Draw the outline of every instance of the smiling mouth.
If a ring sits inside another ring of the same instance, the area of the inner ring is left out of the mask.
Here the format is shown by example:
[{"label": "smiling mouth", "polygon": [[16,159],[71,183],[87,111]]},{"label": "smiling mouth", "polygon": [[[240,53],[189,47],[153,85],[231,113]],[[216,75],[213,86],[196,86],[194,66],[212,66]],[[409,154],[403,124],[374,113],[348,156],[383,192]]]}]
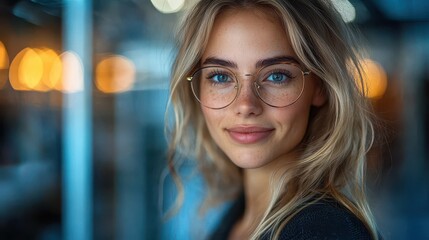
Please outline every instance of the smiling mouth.
[{"label": "smiling mouth", "polygon": [[240,144],[250,144],[260,142],[266,139],[274,132],[274,128],[251,127],[233,127],[235,128],[230,128],[226,129],[229,135],[232,139],[234,141]]}]

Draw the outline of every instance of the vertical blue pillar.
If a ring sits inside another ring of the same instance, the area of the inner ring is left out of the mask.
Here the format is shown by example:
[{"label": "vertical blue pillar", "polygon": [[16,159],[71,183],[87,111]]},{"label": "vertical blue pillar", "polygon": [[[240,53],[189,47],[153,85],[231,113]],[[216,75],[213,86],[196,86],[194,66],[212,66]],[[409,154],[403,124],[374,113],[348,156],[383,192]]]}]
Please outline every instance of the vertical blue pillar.
[{"label": "vertical blue pillar", "polygon": [[[88,240],[92,239],[92,127],[91,121],[92,117],[91,99],[92,85],[91,73],[92,65],[92,35],[91,0],[64,0],[63,25],[63,38],[64,50],[72,52],[78,56],[82,64],[83,76],[83,88],[77,91],[70,93],[65,93],[63,100],[63,197],[63,240]],[[82,81],[82,79],[65,78],[71,81]]]},{"label": "vertical blue pillar", "polygon": [[[149,227],[155,220],[146,222],[145,220],[149,219],[146,209],[149,198],[147,189],[149,185],[146,181],[145,170],[148,163],[151,159],[146,159],[147,144],[143,138],[142,133],[147,130],[142,128],[138,121],[138,117],[129,117],[136,114],[137,111],[143,111],[146,109],[137,102],[138,95],[144,95],[144,93],[128,92],[129,93],[116,94],[115,99],[115,153],[115,177],[115,200],[116,198],[115,216],[117,220],[115,232],[115,239],[134,240],[139,240],[146,239],[145,234],[149,231]],[[150,237],[156,239],[154,235]]]}]

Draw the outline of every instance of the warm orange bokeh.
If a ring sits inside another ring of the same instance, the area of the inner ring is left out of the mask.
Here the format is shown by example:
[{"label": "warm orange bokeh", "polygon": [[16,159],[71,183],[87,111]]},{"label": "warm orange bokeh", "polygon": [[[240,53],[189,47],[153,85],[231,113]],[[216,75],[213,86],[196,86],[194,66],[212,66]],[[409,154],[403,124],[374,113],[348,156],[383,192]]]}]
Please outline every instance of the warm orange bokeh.
[{"label": "warm orange bokeh", "polygon": [[0,40],[0,69],[8,69],[9,67],[9,57],[6,49],[3,43]]},{"label": "warm orange bokeh", "polygon": [[99,62],[96,67],[96,76],[95,83],[97,88],[101,91],[107,93],[112,93],[123,92],[131,89],[135,81],[135,67],[133,63],[125,57],[116,55],[110,55]]},{"label": "warm orange bokeh", "polygon": [[55,68],[58,68],[58,62],[61,62],[60,58],[56,52],[50,49],[46,48],[41,48],[43,49],[35,49],[38,54],[41,58],[43,62],[43,72],[42,77],[39,83],[39,84],[34,87],[34,90],[39,91],[46,91],[54,89],[55,85],[60,81],[61,75],[57,76],[51,77],[52,76],[51,72],[55,72],[59,71]]},{"label": "warm orange bokeh", "polygon": [[381,65],[374,61],[370,59],[365,59],[361,62],[362,66],[362,71],[363,69],[362,75],[364,83],[364,90],[362,90],[362,87],[359,83],[360,90],[364,92],[365,96],[371,99],[377,99],[381,98],[384,94],[387,88],[387,76],[384,70]]},{"label": "warm orange bokeh", "polygon": [[38,55],[36,51],[30,48],[25,48],[16,55],[11,64],[9,73],[9,77],[10,83],[13,89],[26,91],[31,90],[39,83],[42,77],[43,73],[43,62],[39,55]]},{"label": "warm orange bokeh", "polygon": [[0,89],[2,89],[7,81],[7,73],[9,66],[9,57],[6,49],[3,43],[0,40]]}]

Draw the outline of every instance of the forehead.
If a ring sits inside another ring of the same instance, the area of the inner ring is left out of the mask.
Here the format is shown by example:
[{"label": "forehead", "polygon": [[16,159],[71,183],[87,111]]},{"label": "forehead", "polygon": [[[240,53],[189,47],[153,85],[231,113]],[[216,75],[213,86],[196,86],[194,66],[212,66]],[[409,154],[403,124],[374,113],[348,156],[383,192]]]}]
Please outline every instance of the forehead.
[{"label": "forehead", "polygon": [[219,14],[216,18],[209,36],[209,40],[204,52],[202,62],[206,58],[211,57],[215,57],[224,59],[244,64],[253,63],[261,59],[287,55],[288,56],[296,57],[290,43],[289,37],[279,18],[273,10],[258,8],[245,8],[243,9],[228,9]]},{"label": "forehead", "polygon": [[236,7],[238,8],[225,8],[219,12],[219,13],[216,17],[215,23],[220,23],[223,19],[235,16],[241,16],[239,17],[247,16],[251,18],[255,17],[258,19],[262,19],[270,22],[274,24],[280,24],[280,20],[279,17],[274,9],[267,8],[263,7],[244,7],[240,8]]}]

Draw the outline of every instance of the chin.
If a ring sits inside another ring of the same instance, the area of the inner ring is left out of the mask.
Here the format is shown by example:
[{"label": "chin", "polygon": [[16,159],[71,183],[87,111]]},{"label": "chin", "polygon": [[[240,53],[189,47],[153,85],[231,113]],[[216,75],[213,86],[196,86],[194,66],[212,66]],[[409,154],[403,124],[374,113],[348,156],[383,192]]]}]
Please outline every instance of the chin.
[{"label": "chin", "polygon": [[240,168],[245,169],[254,169],[262,167],[268,164],[270,162],[268,161],[264,161],[263,158],[252,156],[241,156],[237,157],[230,157],[231,161],[237,166]]}]

